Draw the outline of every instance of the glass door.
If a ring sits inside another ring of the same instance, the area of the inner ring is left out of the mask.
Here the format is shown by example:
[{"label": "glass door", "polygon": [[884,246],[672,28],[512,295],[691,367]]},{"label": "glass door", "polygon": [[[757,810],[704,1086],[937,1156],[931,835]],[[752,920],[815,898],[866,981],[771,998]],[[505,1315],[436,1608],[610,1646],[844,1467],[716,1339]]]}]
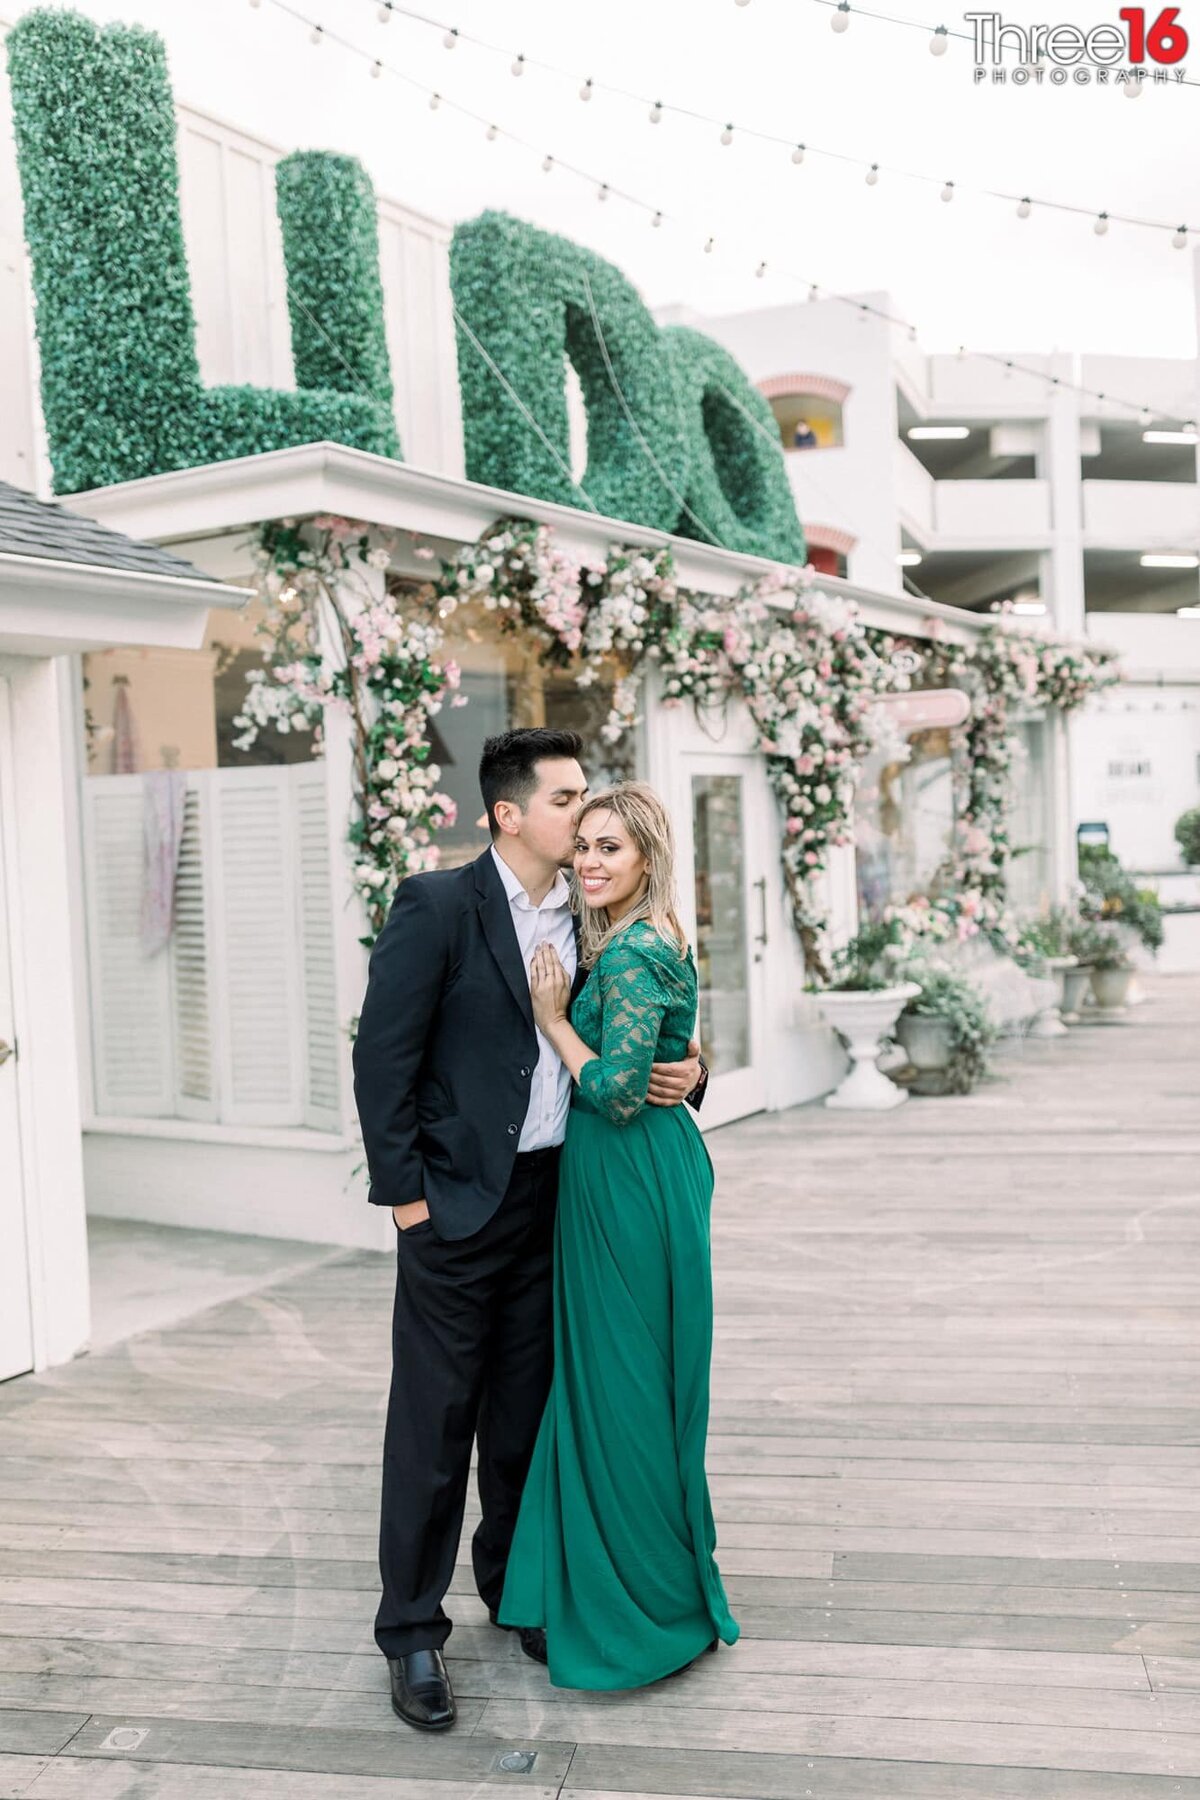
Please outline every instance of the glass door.
[{"label": "glass door", "polygon": [[687,755],[690,870],[686,854],[680,866],[685,908],[691,901],[693,936],[699,979],[699,1036],[711,1076],[701,1119],[706,1128],[764,1108],[766,1102],[762,1063],[763,992],[768,931],[767,884],[762,822],[764,777],[760,757]]}]

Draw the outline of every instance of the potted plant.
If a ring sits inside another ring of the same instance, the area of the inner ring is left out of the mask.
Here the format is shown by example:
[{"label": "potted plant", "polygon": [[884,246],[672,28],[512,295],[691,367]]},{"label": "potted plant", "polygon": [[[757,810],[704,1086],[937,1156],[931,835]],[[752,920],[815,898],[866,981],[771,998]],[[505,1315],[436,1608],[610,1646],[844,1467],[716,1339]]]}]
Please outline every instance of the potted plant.
[{"label": "potted plant", "polygon": [[1185,863],[1190,867],[1200,865],[1200,807],[1194,807],[1184,812],[1176,822],[1174,829],[1174,834]]},{"label": "potted plant", "polygon": [[1113,925],[1086,921],[1079,927],[1076,938],[1080,960],[1089,967],[1095,1014],[1106,1014],[1111,1018],[1124,1012],[1133,971],[1133,965],[1125,942],[1120,931]]},{"label": "potted plant", "polygon": [[908,1001],[898,1021],[895,1036],[906,1052],[924,1091],[960,1094],[970,1093],[987,1069],[986,1051],[996,1038],[996,1029],[982,994],[970,980],[953,970],[910,964],[907,971],[919,980],[920,991]]},{"label": "potted plant", "polygon": [[903,1006],[920,992],[918,983],[897,978],[897,962],[907,947],[898,923],[890,921],[866,926],[834,955],[830,984],[817,995],[823,1016],[844,1041],[850,1057],[850,1069],[838,1088],[825,1098],[826,1107],[851,1110],[889,1110],[903,1103],[908,1095],[878,1069],[878,1058]]},{"label": "potted plant", "polygon": [[1067,1028],[1063,1020],[1064,1012],[1076,1012],[1080,994],[1089,979],[1088,974],[1068,996],[1067,977],[1076,970],[1077,959],[1070,946],[1073,917],[1064,907],[1051,909],[1021,925],[1018,939],[1018,959],[1033,972],[1043,973],[1057,984],[1057,1002],[1037,1015],[1029,1033],[1032,1037],[1047,1038],[1065,1035]]}]

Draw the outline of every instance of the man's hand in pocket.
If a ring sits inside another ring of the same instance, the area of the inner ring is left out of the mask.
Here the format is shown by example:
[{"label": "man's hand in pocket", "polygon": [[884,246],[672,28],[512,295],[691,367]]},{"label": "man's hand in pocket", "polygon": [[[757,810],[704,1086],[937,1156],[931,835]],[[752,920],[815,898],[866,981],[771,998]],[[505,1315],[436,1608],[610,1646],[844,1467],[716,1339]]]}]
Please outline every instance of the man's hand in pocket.
[{"label": "man's hand in pocket", "polygon": [[394,1206],[392,1210],[394,1219],[398,1229],[403,1232],[430,1217],[428,1205],[424,1198],[413,1202]]}]

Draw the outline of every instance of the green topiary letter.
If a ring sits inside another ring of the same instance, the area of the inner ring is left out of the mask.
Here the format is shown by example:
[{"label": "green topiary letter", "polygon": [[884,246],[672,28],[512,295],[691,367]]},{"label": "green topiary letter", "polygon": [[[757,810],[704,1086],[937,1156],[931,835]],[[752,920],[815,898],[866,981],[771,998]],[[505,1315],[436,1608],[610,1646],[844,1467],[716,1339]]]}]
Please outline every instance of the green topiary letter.
[{"label": "green topiary letter", "polygon": [[375,197],[369,177],[356,158],[322,151],[298,151],[282,159],[276,168],[276,196],[284,249],[295,377],[300,387],[369,394],[390,410],[393,390],[385,330]]},{"label": "green topiary letter", "polygon": [[[455,232],[451,260],[468,477],[510,491],[597,510],[620,519],[790,563],[805,563],[807,554],[772,413],[731,355],[699,332],[678,328],[660,331],[630,283],[612,264],[570,242],[502,214],[487,212]],[[588,466],[581,484],[570,479],[565,367],[567,357],[580,377],[588,418]]]},{"label": "green topiary letter", "polygon": [[[631,284],[609,262],[570,242],[500,213],[488,212],[455,230],[451,257],[468,478],[524,495],[595,509],[611,517],[668,531],[674,530],[686,476],[686,450],[677,422],[669,369],[660,353],[658,328]],[[588,466],[579,486],[571,480],[564,363],[568,356],[580,379],[588,415]]]},{"label": "green topiary letter", "polygon": [[[8,57],[42,369],[42,399],[57,492],[72,491],[325,438],[390,455],[399,453],[390,410],[371,391],[274,393],[249,387],[205,390],[200,383],[189,285],[179,214],[174,113],[163,45],[155,35],[137,27],[100,27],[76,13],[44,11],[25,14],[8,37]],[[326,250],[336,262],[339,245]]]},{"label": "green topiary letter", "polygon": [[664,353],[672,358],[689,453],[688,508],[676,526],[680,535],[709,542],[713,536],[728,549],[804,566],[808,552],[783,456],[777,423],[765,397],[752,385],[732,355],[708,336],[686,327],[666,327],[662,333]]}]

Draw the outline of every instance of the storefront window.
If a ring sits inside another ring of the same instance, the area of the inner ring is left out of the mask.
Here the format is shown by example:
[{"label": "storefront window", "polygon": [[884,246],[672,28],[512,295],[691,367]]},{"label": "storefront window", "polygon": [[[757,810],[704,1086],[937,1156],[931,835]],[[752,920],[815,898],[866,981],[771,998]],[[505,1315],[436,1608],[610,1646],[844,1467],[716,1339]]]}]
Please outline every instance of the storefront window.
[{"label": "storefront window", "polygon": [[485,738],[508,729],[543,725],[578,731],[584,740],[583,765],[592,790],[636,775],[636,734],[629,733],[615,745],[607,745],[600,734],[612,704],[612,682],[603,680],[581,689],[572,672],[543,668],[532,645],[501,632],[489,619],[463,626],[453,619],[447,622],[445,654],[458,662],[462,670],[461,692],[469,703],[460,709],[446,705],[430,722],[433,757],[442,770],[440,786],[458,803],[457,824],[437,834],[442,866],[455,866],[478,854],[489,843],[478,786],[478,765]]},{"label": "storefront window", "polygon": [[248,673],[262,668],[261,644],[255,633],[261,608],[254,601],[242,611],[215,610],[210,614],[204,648],[195,651],[152,648],[122,648],[89,653],[82,658],[86,772],[90,775],[132,774],[171,768],[190,770],[279,766],[312,761],[315,749],[311,731],[280,733],[272,727],[264,730],[250,750],[236,750],[234,721],[244,702]]},{"label": "storefront window", "polygon": [[1052,886],[1050,851],[1050,807],[1048,791],[1047,728],[1044,720],[1032,718],[1016,722],[1011,732],[1012,764],[1008,833],[1009,843],[1008,896],[1012,906],[1022,912],[1036,912],[1050,902]]},{"label": "storefront window", "polygon": [[893,747],[874,753],[864,764],[856,800],[855,837],[859,908],[864,919],[878,919],[889,904],[902,904],[920,895],[933,895],[952,848],[954,817],[953,772],[950,731],[941,728],[914,732],[907,737],[908,756],[898,755]]}]

